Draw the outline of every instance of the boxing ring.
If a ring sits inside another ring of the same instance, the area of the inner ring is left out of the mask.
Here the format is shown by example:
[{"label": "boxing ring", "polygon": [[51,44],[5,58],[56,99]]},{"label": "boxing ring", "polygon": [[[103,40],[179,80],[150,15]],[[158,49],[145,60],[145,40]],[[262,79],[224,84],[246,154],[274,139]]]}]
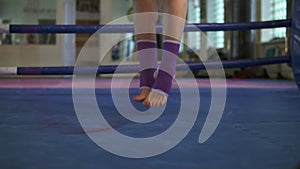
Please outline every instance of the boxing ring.
[{"label": "boxing ring", "polygon": [[[290,55],[267,58],[232,61],[222,61],[222,68],[242,68],[266,65],[286,63],[290,64],[293,70],[295,81],[266,80],[259,79],[237,80],[226,80],[227,86],[227,99],[222,119],[216,131],[208,141],[202,144],[197,143],[198,137],[210,109],[211,89],[210,81],[206,79],[197,79],[197,83],[201,96],[200,109],[195,124],[190,132],[184,140],[171,150],[160,155],[149,158],[137,159],[123,158],[107,152],[100,148],[91,141],[79,123],[74,108],[72,94],[72,78],[41,78],[45,75],[74,75],[75,68],[79,74],[89,74],[95,70],[97,74],[134,73],[139,72],[139,65],[108,65],[96,67],[63,66],[59,67],[0,67],[0,75],[4,75],[0,80],[0,168],[49,168],[53,169],[66,168],[134,168],[138,165],[142,168],[168,168],[172,169],[191,168],[256,168],[260,169],[270,168],[274,169],[289,168],[295,168],[300,162],[300,137],[299,133],[300,125],[300,29],[300,0],[295,0],[292,18],[287,20],[260,22],[186,25],[185,32],[202,31],[221,31],[251,30],[284,27],[291,29],[290,46]],[[127,120],[119,116],[111,95],[111,79],[105,79],[97,78],[95,82],[95,92],[97,96],[97,101],[103,103],[101,108],[105,117],[111,124],[112,128],[98,128],[87,132],[94,133],[109,133],[114,129],[126,135],[141,137],[148,137],[164,131],[173,123],[177,116],[176,111],[180,106],[180,89],[174,83],[164,114],[157,120],[150,124],[138,124]],[[45,33],[68,34],[93,33],[134,33],[133,25],[115,25],[101,29],[104,25],[92,25],[88,26],[74,25],[0,25],[0,31],[7,33]],[[199,63],[185,63],[192,70],[219,69],[219,65],[215,62]],[[131,81],[129,89],[130,97],[139,93],[138,79]],[[138,109],[144,111],[148,110],[140,103],[130,102]],[[185,70],[184,64],[177,64],[177,71]],[[81,88],[88,88],[91,86],[83,81]],[[189,79],[185,79],[184,87],[189,88]],[[157,31],[161,33],[162,27],[157,25]],[[14,78],[15,75],[26,77],[30,78]]]}]

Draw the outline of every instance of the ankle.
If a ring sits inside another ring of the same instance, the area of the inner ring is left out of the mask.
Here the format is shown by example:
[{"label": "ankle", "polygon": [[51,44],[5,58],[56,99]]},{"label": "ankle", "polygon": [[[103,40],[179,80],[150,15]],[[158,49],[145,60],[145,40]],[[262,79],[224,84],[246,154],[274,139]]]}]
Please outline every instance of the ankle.
[{"label": "ankle", "polygon": [[165,95],[168,96],[168,94],[169,94],[172,87],[173,76],[172,76],[168,73],[164,71],[160,70],[159,69],[157,77],[154,84],[152,88],[157,92]]},{"label": "ankle", "polygon": [[151,69],[146,69],[141,71],[140,74],[140,87],[141,89],[146,88],[147,88],[151,89],[155,81],[154,74],[156,70],[157,69],[149,68]]}]

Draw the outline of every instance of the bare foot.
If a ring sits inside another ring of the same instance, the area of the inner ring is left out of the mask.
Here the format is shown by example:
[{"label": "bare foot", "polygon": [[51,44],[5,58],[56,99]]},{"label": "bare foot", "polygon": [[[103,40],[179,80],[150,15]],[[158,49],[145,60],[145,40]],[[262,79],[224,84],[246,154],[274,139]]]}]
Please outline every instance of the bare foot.
[{"label": "bare foot", "polygon": [[166,104],[168,97],[166,94],[158,90],[154,89],[155,90],[152,90],[146,99],[143,103],[145,106],[150,106],[155,107],[164,106]]},{"label": "bare foot", "polygon": [[140,90],[140,94],[136,96],[134,96],[133,100],[137,102],[143,102],[148,96],[151,90],[150,88],[143,88]]}]

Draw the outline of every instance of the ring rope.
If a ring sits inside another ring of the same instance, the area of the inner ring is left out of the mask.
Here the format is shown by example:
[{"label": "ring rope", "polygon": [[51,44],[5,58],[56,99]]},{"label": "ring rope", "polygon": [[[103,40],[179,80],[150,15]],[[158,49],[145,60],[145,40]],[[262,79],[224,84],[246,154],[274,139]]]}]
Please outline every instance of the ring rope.
[{"label": "ring rope", "polygon": [[[188,67],[193,71],[200,70],[219,69],[226,68],[238,68],[253,67],[257,66],[274,64],[285,63],[290,63],[291,60],[289,56],[277,56],[279,57],[265,58],[255,59],[251,59],[227,61],[223,61],[221,66],[219,62],[212,62],[214,61],[204,63],[194,62],[187,63]],[[0,68],[0,75],[73,75],[75,67],[73,66],[63,66],[61,67],[4,67]],[[118,73],[136,73],[140,71],[140,67],[137,63],[133,65],[113,65],[99,66],[98,68],[85,66],[80,66],[76,67],[76,68],[80,74],[95,74],[97,69],[97,74],[113,74],[118,68]],[[177,70],[182,71],[186,70],[186,66],[183,64],[177,64]]]},{"label": "ring rope", "polygon": [[[45,33],[66,34],[70,34],[74,33],[78,34],[95,33],[134,33],[134,27],[132,24],[121,25],[0,25],[0,33]],[[291,27],[292,23],[292,19],[288,19],[284,20],[269,21],[259,22],[253,22],[231,23],[210,23],[186,24],[184,32],[199,32],[199,30],[206,32],[207,31],[233,31],[244,30],[265,29],[283,27]],[[163,26],[158,24],[157,29],[157,33],[162,32]]]}]

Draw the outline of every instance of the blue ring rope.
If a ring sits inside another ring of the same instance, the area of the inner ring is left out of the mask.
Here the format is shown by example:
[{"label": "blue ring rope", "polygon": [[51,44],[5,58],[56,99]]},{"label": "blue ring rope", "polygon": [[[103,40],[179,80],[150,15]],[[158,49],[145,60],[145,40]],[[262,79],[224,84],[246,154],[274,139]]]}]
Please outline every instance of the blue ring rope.
[{"label": "blue ring rope", "polygon": [[[228,68],[238,68],[251,67],[265,65],[284,63],[290,63],[291,60],[289,56],[279,56],[277,57],[268,58],[254,59],[241,60],[229,61],[223,61],[221,65],[219,62],[215,62],[195,63],[186,63],[192,71],[201,70],[217,69]],[[133,65],[121,65],[119,66],[115,65],[111,65],[95,67],[82,67],[80,66],[76,67],[76,71],[80,74],[95,74],[97,69],[97,74],[113,74],[118,68],[118,73],[135,73],[139,72],[140,66],[137,64]],[[73,75],[75,67],[70,65],[69,67],[17,67],[17,75]],[[186,66],[183,64],[177,64],[177,71],[182,71],[186,70]]]},{"label": "blue ring rope", "polygon": [[[48,33],[67,34],[77,33],[76,34],[94,33],[98,31],[98,33],[134,33],[134,25],[126,25],[9,25],[9,33]],[[285,20],[270,21],[260,22],[255,22],[233,23],[212,23],[190,24],[185,25],[185,32],[199,32],[199,30],[204,31],[235,31],[242,30],[265,29],[270,28],[287,27],[291,27],[292,23],[292,19]],[[157,29],[158,32],[162,32],[162,26],[158,24]]]}]

